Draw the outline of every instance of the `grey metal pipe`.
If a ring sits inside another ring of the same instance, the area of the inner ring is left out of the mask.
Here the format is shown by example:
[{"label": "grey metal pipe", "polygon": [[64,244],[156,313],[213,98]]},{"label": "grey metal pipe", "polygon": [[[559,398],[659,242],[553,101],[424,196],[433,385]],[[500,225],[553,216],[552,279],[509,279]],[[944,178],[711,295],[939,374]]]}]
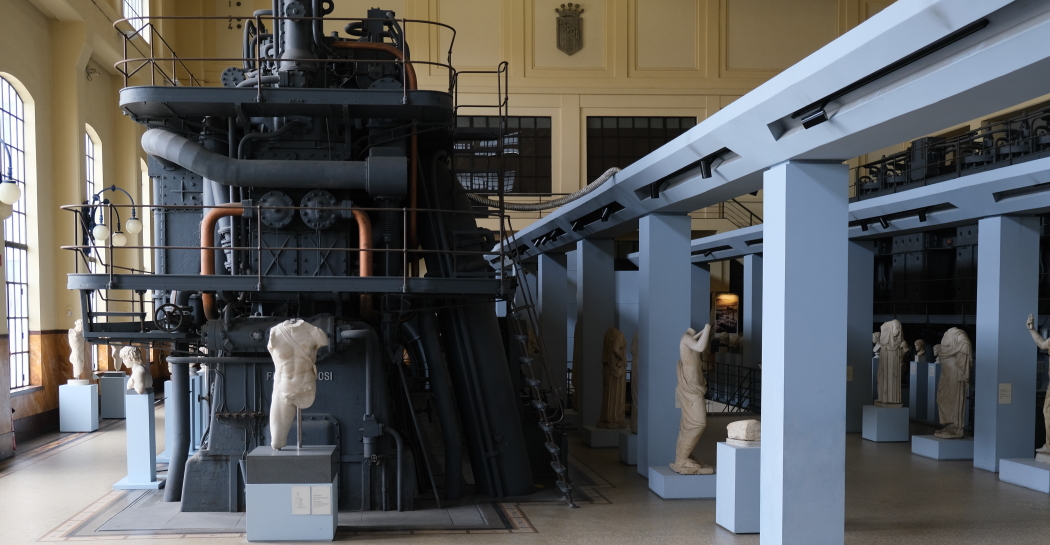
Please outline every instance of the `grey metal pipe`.
[{"label": "grey metal pipe", "polygon": [[[237,84],[237,87],[241,88],[248,87],[252,87],[260,84],[259,78],[250,78],[243,81]],[[261,80],[261,84],[275,84],[280,82],[280,76],[262,76]]]},{"label": "grey metal pipe", "polygon": [[374,371],[373,367],[376,363],[375,353],[378,349],[378,338],[376,332],[368,325],[362,322],[356,322],[349,324],[356,329],[345,329],[340,331],[340,337],[345,340],[356,339],[366,339],[365,393],[365,415],[370,415],[374,414],[372,410],[372,379]]},{"label": "grey metal pipe", "polygon": [[402,502],[402,481],[403,441],[401,435],[395,430],[388,426],[384,426],[383,431],[391,435],[395,439],[397,451],[397,469],[396,473],[397,489],[397,509],[399,512],[403,511]]},{"label": "grey metal pipe", "polygon": [[183,483],[190,444],[190,415],[189,398],[190,394],[189,385],[188,362],[179,361],[185,359],[168,357],[168,361],[172,366],[171,386],[173,390],[169,396],[171,406],[166,408],[168,417],[174,430],[173,437],[173,445],[168,446],[170,457],[168,475],[165,483],[164,502],[177,502],[182,500]]},{"label": "grey metal pipe", "polygon": [[247,357],[241,356],[233,357],[234,356],[223,357],[186,356],[167,356],[167,362],[174,364],[246,364],[272,363],[271,357]]},{"label": "grey metal pipe", "polygon": [[407,194],[407,157],[374,156],[362,161],[270,160],[242,160],[228,157],[211,151],[185,137],[163,129],[149,129],[143,135],[141,141],[143,149],[150,155],[169,161],[211,180],[236,187],[283,188],[300,186],[323,189],[363,189],[373,196],[402,197]]}]

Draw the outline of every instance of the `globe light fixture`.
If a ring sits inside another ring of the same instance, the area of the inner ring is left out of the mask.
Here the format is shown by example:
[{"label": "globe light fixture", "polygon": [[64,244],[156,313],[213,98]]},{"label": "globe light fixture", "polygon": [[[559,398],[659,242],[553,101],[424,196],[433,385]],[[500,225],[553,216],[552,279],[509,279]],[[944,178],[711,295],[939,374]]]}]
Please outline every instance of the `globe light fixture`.
[{"label": "globe light fixture", "polygon": [[1,203],[0,204],[0,220],[5,220],[9,218],[13,215],[13,206]]},{"label": "globe light fixture", "polygon": [[102,243],[108,238],[110,234],[110,229],[104,224],[100,223],[96,224],[92,230],[92,236],[94,240],[98,243]]},{"label": "globe light fixture", "polygon": [[12,205],[20,199],[21,195],[21,191],[17,183],[12,180],[7,180],[0,184],[0,201],[8,205]]},{"label": "globe light fixture", "polygon": [[143,228],[142,224],[140,220],[133,216],[133,217],[126,222],[126,229],[129,234],[135,235],[141,232]]},{"label": "globe light fixture", "polygon": [[126,245],[127,241],[127,236],[122,232],[118,231],[112,235],[112,242],[113,246],[121,247]]}]

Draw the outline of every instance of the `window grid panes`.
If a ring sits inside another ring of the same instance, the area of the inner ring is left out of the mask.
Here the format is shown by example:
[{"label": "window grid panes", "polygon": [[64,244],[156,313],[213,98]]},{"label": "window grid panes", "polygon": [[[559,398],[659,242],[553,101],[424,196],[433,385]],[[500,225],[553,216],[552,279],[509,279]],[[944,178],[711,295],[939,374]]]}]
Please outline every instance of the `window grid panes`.
[{"label": "window grid panes", "polygon": [[614,167],[624,168],[650,153],[696,125],[696,117],[587,117],[587,172],[588,182],[593,181],[608,169]]},{"label": "window grid panes", "polygon": [[23,186],[23,197],[12,206],[12,216],[3,221],[5,242],[4,254],[10,362],[12,389],[30,385],[29,352],[28,258],[25,186],[25,120],[24,103],[14,88],[6,79],[0,78],[0,152],[0,171],[5,179],[10,178]]},{"label": "window grid panes", "polygon": [[[504,152],[504,192],[510,194],[549,194],[551,190],[551,118],[510,116],[503,136]],[[499,188],[497,147],[500,116],[459,116],[457,120],[455,165],[457,178],[463,187],[471,191],[485,193],[497,193]]]},{"label": "window grid panes", "polygon": [[[123,0],[123,18],[142,17],[149,17],[149,0]],[[148,19],[136,19],[128,22],[133,28],[137,30],[147,23]],[[143,30],[140,35],[148,43],[150,40],[150,32],[147,30]]]},{"label": "window grid panes", "polygon": [[[85,202],[90,205],[96,192],[95,174],[96,164],[96,146],[89,133],[85,132]],[[100,292],[92,291],[90,298],[92,310],[100,310],[101,301]],[[98,345],[93,345],[91,351],[92,370],[98,371]],[[89,259],[89,272],[98,273],[98,255],[92,255]],[[99,210],[93,209],[94,218],[98,218]]]}]

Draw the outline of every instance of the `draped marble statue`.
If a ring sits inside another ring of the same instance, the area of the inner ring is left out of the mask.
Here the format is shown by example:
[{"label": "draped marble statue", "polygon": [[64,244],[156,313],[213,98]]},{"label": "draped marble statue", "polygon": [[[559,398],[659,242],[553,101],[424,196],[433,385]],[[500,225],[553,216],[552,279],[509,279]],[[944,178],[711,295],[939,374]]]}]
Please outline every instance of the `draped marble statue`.
[{"label": "draped marble statue", "polygon": [[84,373],[85,359],[85,338],[83,334],[83,320],[76,320],[73,328],[68,331],[68,340],[71,350],[69,360],[72,365],[73,376],[74,380],[79,380]]},{"label": "draped marble statue", "polygon": [[677,439],[675,461],[669,465],[671,469],[680,474],[714,474],[714,469],[692,457],[692,452],[707,425],[705,396],[707,389],[706,381],[703,374],[701,355],[710,344],[711,328],[709,323],[699,334],[690,328],[680,339],[680,358],[677,364],[678,384],[676,390],[677,403],[681,408],[680,431]]},{"label": "draped marble statue", "polygon": [[625,427],[626,361],[626,339],[623,333],[611,326],[606,332],[603,340],[602,363],[602,374],[603,378],[602,399],[600,418],[595,426],[599,428],[618,429]]},{"label": "draped marble statue", "polygon": [[639,405],[639,395],[640,369],[641,363],[639,357],[639,330],[636,330],[631,343],[631,381],[632,407],[630,421],[630,429],[632,433],[638,433]]},{"label": "draped marble statue", "polygon": [[131,375],[128,381],[128,389],[132,389],[139,394],[144,394],[147,390],[153,386],[153,380],[151,374],[142,361],[140,350],[136,347],[130,346],[124,346],[119,350],[119,355],[125,364],[131,368]]},{"label": "draped marble statue", "polygon": [[267,347],[275,366],[270,416],[271,447],[275,450],[279,450],[287,444],[287,437],[296,413],[296,408],[303,409],[309,408],[315,400],[317,373],[316,364],[317,350],[329,344],[328,337],[323,330],[300,319],[293,319],[281,323],[271,328]]},{"label": "draped marble statue", "polygon": [[[1044,445],[1036,451],[1038,455],[1050,455],[1050,388],[1048,388],[1048,393],[1043,408],[1043,412],[1046,428],[1046,441]],[[1035,324],[1034,315],[1029,315],[1027,322],[1027,327],[1038,348],[1045,350],[1050,350],[1050,340],[1045,339],[1035,328]]]},{"label": "draped marble statue", "polygon": [[935,432],[935,436],[944,439],[957,439],[963,437],[965,422],[964,408],[968,390],[972,361],[972,346],[965,332],[958,328],[953,327],[945,333],[940,346],[939,358],[941,363],[941,369],[936,398],[940,422],[945,427]]},{"label": "draped marble statue", "polygon": [[897,319],[882,324],[879,340],[878,391],[878,398],[875,402],[875,406],[896,408],[902,406],[901,395],[902,365],[906,354],[909,350],[909,344],[903,340],[901,322]]}]

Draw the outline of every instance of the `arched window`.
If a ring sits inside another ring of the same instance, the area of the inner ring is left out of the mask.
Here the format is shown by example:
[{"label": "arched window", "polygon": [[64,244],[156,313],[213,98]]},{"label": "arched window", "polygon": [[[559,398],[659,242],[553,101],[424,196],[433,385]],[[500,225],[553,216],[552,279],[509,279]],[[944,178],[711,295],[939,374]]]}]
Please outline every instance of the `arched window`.
[{"label": "arched window", "polygon": [[[30,385],[29,356],[28,234],[26,216],[26,199],[24,195],[12,207],[11,216],[4,220],[4,261],[6,276],[7,318],[12,389]],[[24,187],[26,176],[25,105],[20,95],[7,79],[0,77],[0,150],[0,174],[6,179],[11,178]]]}]

